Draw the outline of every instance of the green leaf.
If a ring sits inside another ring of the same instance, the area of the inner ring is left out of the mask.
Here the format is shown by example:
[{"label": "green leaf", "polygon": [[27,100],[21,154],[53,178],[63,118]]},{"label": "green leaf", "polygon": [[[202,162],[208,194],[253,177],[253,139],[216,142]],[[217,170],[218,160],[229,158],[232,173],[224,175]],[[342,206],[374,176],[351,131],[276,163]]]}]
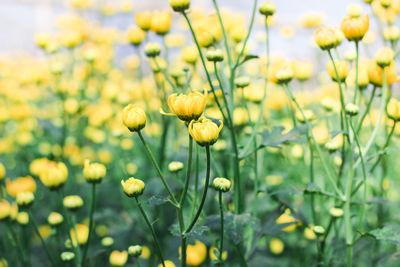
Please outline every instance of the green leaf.
[{"label": "green leaf", "polygon": [[203,226],[196,226],[189,232],[184,235],[188,238],[190,238],[199,239],[203,234],[205,232],[209,230],[210,229],[206,226],[202,225]]},{"label": "green leaf", "polygon": [[259,58],[259,56],[250,54],[246,55],[245,55],[244,59],[238,64],[238,66],[243,64],[248,61],[254,59]]},{"label": "green leaf", "polygon": [[370,231],[369,234],[378,240],[381,240],[400,246],[400,225],[388,225],[381,228],[380,228]]},{"label": "green leaf", "polygon": [[245,226],[250,227],[256,230],[260,228],[260,226],[259,219],[250,215],[251,214],[241,214],[239,215],[228,212],[225,217],[225,228],[228,235],[232,240],[235,244],[239,244],[245,238],[243,238]]}]

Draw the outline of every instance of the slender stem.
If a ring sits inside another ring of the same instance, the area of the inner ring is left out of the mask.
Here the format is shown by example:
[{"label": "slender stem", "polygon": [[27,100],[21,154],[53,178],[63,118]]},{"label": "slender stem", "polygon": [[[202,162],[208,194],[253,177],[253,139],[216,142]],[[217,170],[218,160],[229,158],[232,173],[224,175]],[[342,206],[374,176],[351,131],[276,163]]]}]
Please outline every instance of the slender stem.
[{"label": "slender stem", "polygon": [[[12,238],[11,241],[14,241],[17,248],[18,253],[21,261],[24,266],[25,264],[25,259],[23,250],[20,243],[18,239],[18,237],[16,233],[12,227],[11,222],[7,222],[7,225],[11,234]],[[50,257],[49,259],[53,266],[55,266],[52,261]],[[39,235],[38,233],[39,237],[41,237],[40,234]],[[47,255],[49,255],[48,253]]]},{"label": "slender stem", "polygon": [[[388,91],[386,79],[386,74],[384,68],[382,71],[383,80],[383,84],[382,91],[383,89],[383,94],[380,105],[379,114],[378,120],[368,141],[366,146],[363,150],[363,154],[366,156],[371,146],[374,141],[379,129],[383,116],[383,115],[385,108],[387,95]],[[360,159],[355,163],[354,168],[360,163]]]},{"label": "slender stem", "polygon": [[[382,150],[383,151],[385,151],[387,148],[394,133],[394,131],[396,127],[397,121],[394,121],[391,129],[388,136],[387,137],[385,144]],[[384,156],[384,153],[382,153],[378,158],[370,170],[371,174],[373,172],[378,165],[380,161],[381,161]]]},{"label": "slender stem", "polygon": [[222,195],[222,191],[219,191],[219,199],[220,217],[220,243],[219,256],[219,260],[222,264],[223,260],[222,258],[223,252],[223,245],[224,227],[224,223],[223,206]]},{"label": "slender stem", "polygon": [[187,229],[186,229],[184,233],[186,234],[186,233],[190,232],[196,223],[202,211],[206,198],[209,185],[210,175],[210,149],[208,145],[206,147],[206,154],[207,160],[206,179],[204,187],[203,195],[201,200],[200,205],[194,218]]},{"label": "slender stem", "polygon": [[137,203],[137,205],[144,219],[152,234],[160,259],[163,266],[164,267],[165,267],[164,259],[162,253],[161,249],[159,245],[158,239],[153,227],[148,218],[143,208],[141,203],[136,196],[135,199]]},{"label": "slender stem", "polygon": [[184,233],[185,229],[184,223],[183,212],[183,208],[181,205],[179,209],[177,209],[178,215],[178,219],[181,235],[181,267],[185,267],[186,265],[187,252],[186,245],[186,237]]},{"label": "slender stem", "polygon": [[359,72],[358,74],[359,68],[359,42],[357,41],[355,42],[356,52],[356,70],[355,85],[355,89],[353,101],[354,105],[356,103],[358,91],[359,89],[358,81],[359,77]]},{"label": "slender stem", "polygon": [[307,126],[308,132],[313,142],[314,146],[321,161],[323,167],[326,173],[328,178],[335,190],[339,197],[343,197],[342,193],[337,186],[335,182],[329,166],[327,165],[325,157],[324,157],[320,148],[315,139],[314,135],[313,135],[311,127],[304,113],[303,109],[297,101],[295,97],[294,97],[287,84],[286,85],[285,83],[284,88],[292,99],[301,113],[303,118],[304,118],[306,126]]},{"label": "slender stem", "polygon": [[179,202],[179,206],[182,208],[184,204],[189,186],[191,170],[192,160],[193,139],[190,134],[188,134],[189,138],[189,142],[188,159],[187,167],[186,178],[184,188]]},{"label": "slender stem", "polygon": [[47,256],[52,266],[57,266],[57,265],[51,255],[52,255],[49,250],[46,243],[41,235],[35,219],[31,212],[32,211],[28,211],[30,219],[30,221],[31,221],[35,231],[39,238],[41,242]]},{"label": "slender stem", "polygon": [[229,67],[232,67],[232,59],[230,53],[230,49],[228,43],[228,39],[226,33],[226,32],[221,15],[218,5],[216,1],[217,0],[213,0],[213,3],[217,14],[222,31],[224,39],[224,43],[226,52],[227,53],[228,63]]},{"label": "slender stem", "polygon": [[138,134],[143,145],[144,146],[148,156],[151,160],[159,175],[167,191],[171,198],[174,205],[177,205],[178,203],[169,186],[166,181],[159,167],[146,142],[143,136],[139,130],[138,133]]},{"label": "slender stem", "polygon": [[[361,147],[360,143],[359,138],[355,130],[351,118],[349,121],[351,129],[353,133],[354,137],[358,150],[361,161],[361,163],[363,178],[364,189],[363,196],[361,212],[359,218],[358,228],[360,229],[362,225],[362,223],[364,216],[366,207],[367,187],[367,183],[366,179],[367,179],[366,173],[365,162],[363,156]],[[353,192],[351,192],[351,197],[353,194]]]},{"label": "slender stem", "polygon": [[96,184],[94,183],[92,184],[91,205],[89,217],[89,228],[88,239],[84,247],[83,251],[82,260],[82,264],[84,264],[88,250],[89,245],[91,238],[93,227],[93,217],[95,208],[96,198]]},{"label": "slender stem", "polygon": [[139,259],[140,258],[136,258],[136,263],[137,267],[141,267]]},{"label": "slender stem", "polygon": [[378,86],[374,86],[372,91],[371,94],[369,101],[368,101],[366,109],[361,118],[357,128],[357,134],[360,131],[363,123],[370,110],[372,102],[373,102],[377,87]]},{"label": "slender stem", "polygon": [[153,62],[154,62],[157,68],[163,75],[166,80],[170,85],[174,91],[178,91],[177,87],[175,85],[168,76],[164,69],[162,69],[157,61],[157,59],[155,58],[153,58]]},{"label": "slender stem", "polygon": [[72,224],[72,230],[73,230],[75,234],[76,246],[77,256],[77,262],[78,266],[81,266],[83,264],[80,262],[81,258],[81,251],[79,242],[78,237],[77,225],[76,218],[75,214],[72,214],[71,218]]},{"label": "slender stem", "polygon": [[[311,141],[309,135],[308,138],[308,144],[310,152],[310,182],[313,183],[314,183],[314,158],[313,154],[314,152]],[[311,208],[313,221],[314,225],[317,225],[317,221],[316,216],[314,198],[315,198],[314,194],[311,194],[311,204],[310,202]]]}]

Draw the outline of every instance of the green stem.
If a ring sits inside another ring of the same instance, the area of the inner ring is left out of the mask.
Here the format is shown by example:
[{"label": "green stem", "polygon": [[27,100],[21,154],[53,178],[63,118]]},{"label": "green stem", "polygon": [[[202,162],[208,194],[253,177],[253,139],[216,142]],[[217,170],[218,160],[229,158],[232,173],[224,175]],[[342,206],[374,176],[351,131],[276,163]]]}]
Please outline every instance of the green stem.
[{"label": "green stem", "polygon": [[230,51],[228,43],[228,39],[227,37],[225,28],[223,22],[218,5],[216,1],[217,0],[213,0],[213,3],[217,14],[222,31],[224,39],[224,43],[226,52],[227,53],[228,63],[229,67],[232,67],[232,59],[230,53]]},{"label": "green stem", "polygon": [[295,97],[294,97],[287,84],[286,83],[283,87],[288,93],[288,94],[292,99],[301,113],[307,127],[308,132],[313,142],[313,144],[321,161],[323,167],[326,173],[329,180],[339,197],[343,198],[343,194],[342,193],[337,186],[334,180],[333,176],[324,156],[323,155],[321,150],[315,139],[314,135],[313,135],[311,127],[304,113],[303,109],[297,101]]},{"label": "green stem", "polygon": [[86,257],[88,250],[89,244],[90,242],[93,229],[93,217],[95,208],[96,198],[96,184],[94,183],[93,182],[92,187],[91,202],[89,218],[89,228],[88,239],[85,245],[83,250],[82,261],[83,265],[85,263]]},{"label": "green stem", "polygon": [[81,258],[81,252],[80,245],[78,239],[78,235],[76,218],[75,214],[71,214],[73,215],[71,217],[73,230],[75,233],[76,244],[77,258],[76,258],[78,266],[80,266],[83,264],[80,262]]},{"label": "green stem", "polygon": [[179,203],[180,208],[183,208],[184,203],[186,198],[186,196],[189,186],[191,170],[192,160],[192,159],[193,139],[190,134],[188,134],[189,138],[189,143],[188,158],[187,169],[185,183],[184,187]]},{"label": "green stem", "polygon": [[47,256],[52,266],[57,266],[57,265],[51,255],[52,255],[49,250],[46,243],[45,242],[43,238],[40,233],[38,226],[34,217],[31,212],[32,211],[27,212],[29,213],[30,221],[31,221],[35,231],[39,238],[41,242]]},{"label": "green stem", "polygon": [[223,253],[223,245],[224,227],[224,221],[223,206],[222,195],[222,191],[219,191],[219,199],[220,217],[220,243],[219,256],[219,260],[221,264],[223,261],[222,257]]},{"label": "green stem", "polygon": [[356,70],[355,85],[355,89],[353,101],[354,105],[356,103],[358,91],[359,89],[358,81],[359,77],[358,69],[359,71],[359,42],[357,41],[355,42],[356,52]]},{"label": "green stem", "polygon": [[[382,150],[383,151],[385,151],[387,148],[394,133],[395,128],[397,123],[397,121],[395,121],[394,120],[393,125],[386,140],[385,144]],[[380,161],[381,161],[384,156],[383,152],[378,158],[370,170],[370,173],[372,173],[378,165]]]},{"label": "green stem", "polygon": [[156,58],[154,58],[153,61],[160,72],[161,72],[168,83],[176,93],[178,90],[174,83],[172,82],[164,70],[165,69],[162,69],[158,63]]},{"label": "green stem", "polygon": [[158,239],[153,227],[148,218],[142,206],[141,201],[140,203],[137,197],[135,197],[135,199],[137,203],[137,205],[144,219],[152,234],[160,259],[163,266],[164,267],[165,267],[164,259],[162,253],[161,249],[159,245]]},{"label": "green stem", "polygon": [[[18,237],[16,233],[12,227],[11,222],[7,222],[7,225],[11,234],[13,240],[10,241],[14,241],[17,248],[18,253],[21,261],[24,266],[26,261],[25,259],[23,250],[20,243],[18,239]],[[50,257],[49,259],[53,266],[55,266],[52,261]],[[41,237],[40,234],[39,235],[38,233],[39,237]]]},{"label": "green stem", "polygon": [[144,146],[148,156],[151,160],[159,175],[167,191],[171,198],[172,202],[175,206],[179,204],[178,203],[170,188],[165,179],[159,167],[146,142],[143,136],[139,130],[138,133],[138,134],[143,145]]},{"label": "green stem", "polygon": [[363,114],[357,128],[357,134],[360,131],[363,123],[370,110],[372,102],[373,102],[377,87],[378,86],[374,86],[372,91],[371,94],[369,101],[368,101],[366,109]]},{"label": "green stem", "polygon": [[206,198],[209,185],[210,175],[210,149],[208,145],[207,144],[206,149],[207,164],[206,175],[206,179],[204,187],[203,195],[201,200],[200,205],[198,209],[194,218],[187,229],[184,232],[184,234],[189,233],[195,225],[202,211]]}]

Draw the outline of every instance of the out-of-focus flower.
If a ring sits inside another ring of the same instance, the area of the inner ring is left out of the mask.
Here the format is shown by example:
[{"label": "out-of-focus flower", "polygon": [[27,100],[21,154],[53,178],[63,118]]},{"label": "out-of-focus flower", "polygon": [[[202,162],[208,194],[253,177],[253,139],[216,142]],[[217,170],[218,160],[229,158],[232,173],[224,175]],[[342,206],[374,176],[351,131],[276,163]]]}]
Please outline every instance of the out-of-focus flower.
[{"label": "out-of-focus flower", "polygon": [[341,29],[343,32],[346,38],[350,41],[360,41],[364,36],[368,30],[369,28],[369,18],[368,14],[357,18],[352,17],[344,18],[341,23]]},{"label": "out-of-focus flower", "polygon": [[29,192],[34,193],[36,190],[36,183],[34,179],[30,176],[25,176],[27,177],[20,177],[12,181],[8,179],[6,179],[6,187],[8,194],[15,198],[19,192]]},{"label": "out-of-focus flower", "polygon": [[121,251],[115,250],[110,254],[109,261],[110,265],[115,266],[124,266],[126,263],[128,259],[128,252],[124,250],[125,251]]}]

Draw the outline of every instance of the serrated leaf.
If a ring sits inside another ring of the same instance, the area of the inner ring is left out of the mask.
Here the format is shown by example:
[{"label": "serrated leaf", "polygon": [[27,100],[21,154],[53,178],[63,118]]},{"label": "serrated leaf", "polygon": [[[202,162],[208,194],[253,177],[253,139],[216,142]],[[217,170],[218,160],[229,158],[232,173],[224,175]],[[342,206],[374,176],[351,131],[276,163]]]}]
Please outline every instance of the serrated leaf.
[{"label": "serrated leaf", "polygon": [[232,240],[235,244],[239,244],[243,239],[244,230],[245,226],[248,227],[252,227],[250,228],[256,229],[260,227],[259,223],[259,219],[250,215],[251,214],[239,214],[239,215],[228,212],[226,215],[224,222],[225,222],[225,228],[228,235]]},{"label": "serrated leaf", "polygon": [[184,235],[188,238],[193,238],[197,239],[202,236],[204,232],[208,231],[210,229],[206,226],[202,225],[203,226],[196,226],[189,232]]},{"label": "serrated leaf", "polygon": [[181,236],[180,230],[178,224],[174,224],[172,225],[171,225],[169,229],[168,229],[170,233],[174,236],[178,237],[182,237]]},{"label": "serrated leaf", "polygon": [[388,225],[381,228],[380,228],[370,231],[369,234],[378,240],[382,240],[394,244],[398,246],[400,245],[400,225]]}]

